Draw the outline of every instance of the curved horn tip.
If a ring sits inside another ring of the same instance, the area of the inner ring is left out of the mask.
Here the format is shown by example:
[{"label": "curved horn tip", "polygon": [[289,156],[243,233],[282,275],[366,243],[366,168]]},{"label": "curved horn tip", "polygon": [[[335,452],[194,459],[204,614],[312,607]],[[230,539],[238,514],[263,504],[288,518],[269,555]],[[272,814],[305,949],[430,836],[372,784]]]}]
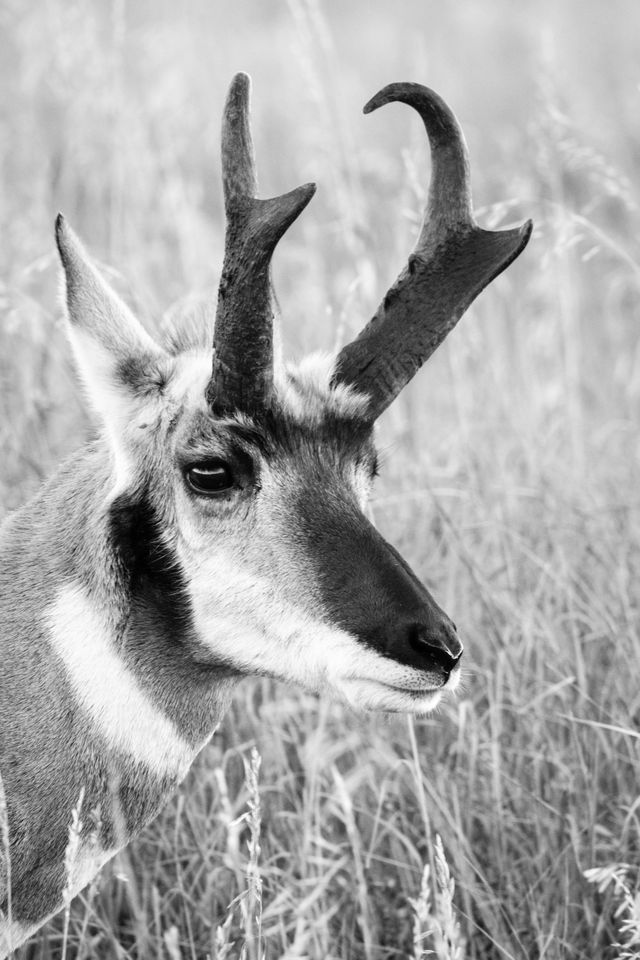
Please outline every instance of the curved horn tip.
[{"label": "curved horn tip", "polygon": [[385,86],[368,101],[363,108],[363,113],[368,114],[389,102],[403,102],[419,110],[422,106],[427,105],[441,109],[448,110],[447,106],[439,95],[433,90],[425,85],[413,82],[395,82]]},{"label": "curved horn tip", "polygon": [[[364,108],[364,113],[368,114],[388,103],[401,102],[413,108],[420,116],[425,126],[432,149],[453,146],[466,158],[467,150],[463,134],[455,114],[445,101],[432,89],[424,85],[412,82],[396,82],[386,86],[370,99]],[[469,174],[465,173],[462,179],[467,180]]]}]

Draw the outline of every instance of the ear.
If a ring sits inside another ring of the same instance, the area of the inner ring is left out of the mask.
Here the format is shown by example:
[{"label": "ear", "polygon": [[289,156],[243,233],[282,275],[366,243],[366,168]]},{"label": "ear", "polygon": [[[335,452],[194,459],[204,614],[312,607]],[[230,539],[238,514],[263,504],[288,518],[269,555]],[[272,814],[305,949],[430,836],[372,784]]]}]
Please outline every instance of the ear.
[{"label": "ear", "polygon": [[65,275],[68,332],[78,367],[93,405],[103,419],[111,436],[119,436],[136,411],[158,391],[166,372],[166,354],[146,332],[124,303],[104,280],[90,261],[79,240],[60,213],[56,221],[56,240]]}]

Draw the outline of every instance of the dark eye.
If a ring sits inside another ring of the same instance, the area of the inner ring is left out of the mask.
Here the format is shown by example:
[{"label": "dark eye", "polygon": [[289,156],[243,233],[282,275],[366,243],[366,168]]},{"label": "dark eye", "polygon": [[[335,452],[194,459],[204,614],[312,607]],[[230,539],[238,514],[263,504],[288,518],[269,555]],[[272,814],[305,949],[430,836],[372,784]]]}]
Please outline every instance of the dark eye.
[{"label": "dark eye", "polygon": [[224,460],[209,460],[188,466],[185,472],[187,483],[194,492],[203,495],[214,495],[224,492],[233,486],[234,480],[230,466]]}]

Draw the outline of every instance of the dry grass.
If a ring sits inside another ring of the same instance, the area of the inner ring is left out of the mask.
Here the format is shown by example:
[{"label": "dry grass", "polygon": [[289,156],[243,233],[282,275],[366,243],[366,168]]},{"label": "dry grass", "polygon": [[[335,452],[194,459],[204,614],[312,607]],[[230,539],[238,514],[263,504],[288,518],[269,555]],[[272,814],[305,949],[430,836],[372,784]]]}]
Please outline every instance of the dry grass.
[{"label": "dry grass", "polygon": [[[165,3],[50,0],[36,6],[7,0],[0,7],[0,68],[6,103],[0,114],[0,162],[6,190],[0,198],[0,367],[2,390],[0,502],[7,510],[21,502],[90,429],[61,335],[51,221],[62,208],[150,328],[211,299],[221,261],[222,225],[218,182],[217,127],[226,84],[237,68],[254,75],[256,141],[265,194],[317,178],[320,194],[279,251],[276,272],[288,352],[294,355],[348,337],[368,316],[409,249],[424,193],[424,148],[419,124],[398,106],[363,120],[359,106],[390,79],[421,79],[445,94],[466,125],[483,224],[504,225],[534,216],[536,235],[523,257],[481,299],[380,426],[385,463],[373,510],[378,524],[428,583],[467,639],[467,678],[464,693],[427,720],[357,718],[340,706],[265,681],[244,685],[228,718],[174,803],[74,904],[67,930],[67,957],[374,960],[419,956],[488,958],[592,960],[627,956],[633,928],[620,902],[637,904],[640,818],[639,781],[640,395],[638,209],[638,80],[640,9],[630,2],[440,3],[412,0],[320,6],[315,0]],[[17,957],[61,957],[65,917],[57,918]],[[628,865],[620,883],[584,871]],[[255,745],[262,758],[259,794],[250,754]]]}]

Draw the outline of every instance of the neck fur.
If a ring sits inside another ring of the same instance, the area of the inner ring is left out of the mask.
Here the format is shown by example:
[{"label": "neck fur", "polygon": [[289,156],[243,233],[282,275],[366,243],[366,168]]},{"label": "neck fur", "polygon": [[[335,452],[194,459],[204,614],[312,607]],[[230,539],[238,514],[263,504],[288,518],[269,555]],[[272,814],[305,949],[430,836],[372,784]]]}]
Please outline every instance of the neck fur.
[{"label": "neck fur", "polygon": [[[152,818],[183,776],[227,709],[234,681],[220,669],[196,665],[189,655],[190,609],[179,567],[166,544],[163,551],[152,506],[142,497],[125,497],[108,503],[109,463],[105,447],[92,443],[66,463],[30,504],[10,517],[0,530],[0,616],[7,627],[0,641],[3,669],[0,675],[0,735],[6,764],[1,771],[8,804],[12,873],[12,928],[5,924],[5,950],[11,932],[12,946],[62,904],[65,889],[77,893],[101,866]],[[64,862],[72,815],[81,803],[81,829],[77,863],[67,872]],[[7,915],[7,882],[0,877],[0,910]],[[3,945],[0,924],[0,958]]]}]

